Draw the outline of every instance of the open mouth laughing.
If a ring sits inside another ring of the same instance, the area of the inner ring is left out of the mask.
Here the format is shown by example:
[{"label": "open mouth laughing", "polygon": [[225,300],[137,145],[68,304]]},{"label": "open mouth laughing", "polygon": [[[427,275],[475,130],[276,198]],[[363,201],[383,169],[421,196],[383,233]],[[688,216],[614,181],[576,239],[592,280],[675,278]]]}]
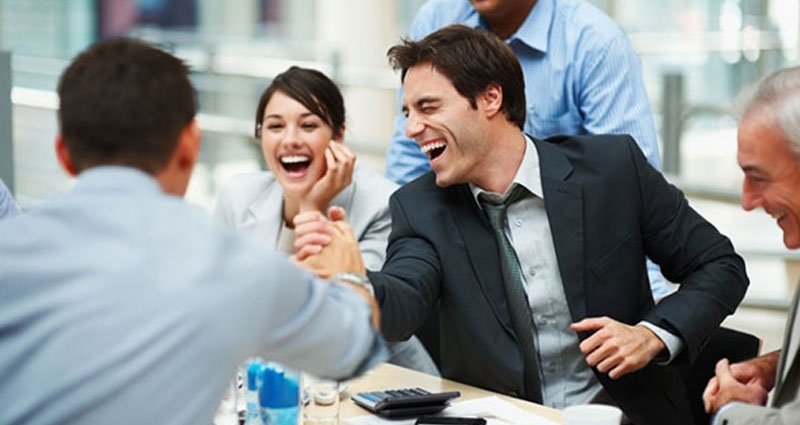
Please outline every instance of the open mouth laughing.
[{"label": "open mouth laughing", "polygon": [[434,141],[426,144],[420,147],[420,149],[423,153],[427,155],[430,161],[434,160],[443,153],[447,146],[446,142],[442,141]]},{"label": "open mouth laughing", "polygon": [[305,171],[309,166],[311,162],[310,157],[303,155],[288,155],[280,158],[280,162],[285,171],[289,173],[297,173]]}]

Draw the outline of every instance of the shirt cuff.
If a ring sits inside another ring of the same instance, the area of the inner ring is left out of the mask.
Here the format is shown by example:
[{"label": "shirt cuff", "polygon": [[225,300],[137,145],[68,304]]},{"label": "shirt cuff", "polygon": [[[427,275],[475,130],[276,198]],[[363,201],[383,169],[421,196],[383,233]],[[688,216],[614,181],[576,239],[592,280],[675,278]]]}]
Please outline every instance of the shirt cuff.
[{"label": "shirt cuff", "polygon": [[684,348],[684,343],[680,338],[669,332],[653,324],[646,321],[642,321],[637,324],[648,328],[650,330],[666,345],[666,349],[656,355],[654,359],[655,363],[661,365],[668,365]]}]

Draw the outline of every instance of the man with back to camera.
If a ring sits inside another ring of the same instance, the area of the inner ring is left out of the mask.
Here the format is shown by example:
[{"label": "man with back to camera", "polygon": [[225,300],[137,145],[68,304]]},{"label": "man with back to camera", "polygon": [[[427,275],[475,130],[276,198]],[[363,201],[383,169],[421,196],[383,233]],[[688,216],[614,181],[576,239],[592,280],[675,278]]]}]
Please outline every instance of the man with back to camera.
[{"label": "man with back to camera", "polygon": [[[17,217],[0,222],[0,400],[8,401],[0,411],[0,423],[55,424],[208,424],[237,366],[248,357],[259,356],[323,376],[342,379],[359,373],[385,358],[385,345],[374,327],[378,326],[378,307],[365,290],[356,291],[316,279],[276,252],[263,251],[213,225],[202,210],[182,201],[200,146],[200,133],[195,120],[196,102],[187,67],[179,59],[141,42],[124,39],[98,43],[77,56],[62,75],[58,87],[60,102],[56,156],[65,170],[79,179],[71,193]],[[364,269],[360,259],[353,256],[350,269],[357,272]]]},{"label": "man with back to camera", "polygon": [[[726,238],[688,206],[686,199],[650,165],[629,136],[561,136],[541,141],[522,133],[525,114],[522,72],[511,50],[492,34],[458,25],[442,28],[418,42],[407,40],[389,50],[390,63],[402,72],[407,134],[425,150],[433,147],[441,151],[430,158],[433,171],[395,191],[390,202],[393,224],[383,270],[367,272],[382,310],[382,331],[388,340],[403,339],[415,331],[437,300],[441,302],[442,357],[441,372],[444,377],[559,408],[587,402],[618,404],[633,424],[693,424],[684,384],[676,368],[695,357],[706,337],[740,303],[748,284],[743,262]],[[337,272],[337,256],[358,251],[327,230],[330,223],[317,212],[296,217],[296,257],[325,276]],[[671,281],[682,283],[679,290],[655,305],[650,292],[644,260],[645,254],[656,260]],[[511,200],[505,219],[495,203]],[[331,218],[341,220],[341,211],[331,210]]]},{"label": "man with back to camera", "polygon": [[[800,94],[800,66],[778,71],[764,78],[753,92],[745,92],[739,100],[743,114],[739,124],[737,160],[744,173],[742,192],[742,207],[748,211],[761,207],[776,220],[783,233],[783,244],[790,249],[800,248],[800,195],[796,192],[800,184]],[[709,383],[703,396],[707,411],[718,413],[713,423],[734,425],[759,424],[800,424],[800,357],[797,352],[800,341],[800,315],[798,308],[800,288],[796,288],[789,315],[783,348],[745,362],[730,364],[725,358],[717,364],[716,375]],[[771,407],[765,407],[769,390],[775,389]]]},{"label": "man with back to camera", "polygon": [[[660,171],[661,165],[655,124],[638,57],[622,29],[598,8],[583,0],[429,0],[420,7],[409,32],[410,39],[418,40],[444,26],[458,23],[491,31],[506,42],[519,60],[525,81],[526,113],[523,130],[534,137],[543,138],[563,134],[630,134],[641,148],[650,164]],[[405,117],[399,113],[395,122],[395,130],[386,157],[386,176],[402,185],[430,170],[427,156],[419,150],[417,143],[404,135]],[[653,263],[648,260],[648,271],[654,298],[658,300],[673,292],[675,287],[667,282]]]}]

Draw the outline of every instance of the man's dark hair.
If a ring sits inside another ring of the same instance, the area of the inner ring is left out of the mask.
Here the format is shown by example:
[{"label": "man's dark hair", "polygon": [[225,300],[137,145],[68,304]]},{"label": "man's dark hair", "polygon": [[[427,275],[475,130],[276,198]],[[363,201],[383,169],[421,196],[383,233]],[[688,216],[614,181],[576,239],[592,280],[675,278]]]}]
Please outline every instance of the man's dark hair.
[{"label": "man's dark hair", "polygon": [[188,68],[183,62],[172,55],[140,41],[128,39],[115,39],[95,44],[76,57],[61,76],[58,86],[60,105],[58,115],[62,137],[77,172],[98,165],[122,165],[135,167],[153,175],[163,169],[175,150],[180,133],[194,118],[197,110],[196,94],[188,78]]},{"label": "man's dark hair", "polygon": [[334,135],[338,135],[343,128],[345,120],[345,110],[343,98],[339,89],[334,82],[322,73],[316,70],[292,66],[287,70],[275,77],[271,83],[262,94],[256,112],[256,124],[255,137],[260,139],[266,106],[275,92],[280,91],[303,105],[313,114],[318,116],[331,126]]},{"label": "man's dark hair", "polygon": [[401,82],[405,79],[408,69],[419,64],[429,63],[437,70],[449,78],[456,90],[469,101],[473,108],[477,107],[476,96],[483,92],[491,82],[502,86],[503,100],[501,109],[512,123],[523,129],[526,118],[526,109],[523,73],[518,61],[512,50],[494,34],[484,30],[470,28],[463,25],[450,25],[435,32],[418,41],[404,39],[401,43],[390,48],[387,54],[392,68],[401,70]]}]

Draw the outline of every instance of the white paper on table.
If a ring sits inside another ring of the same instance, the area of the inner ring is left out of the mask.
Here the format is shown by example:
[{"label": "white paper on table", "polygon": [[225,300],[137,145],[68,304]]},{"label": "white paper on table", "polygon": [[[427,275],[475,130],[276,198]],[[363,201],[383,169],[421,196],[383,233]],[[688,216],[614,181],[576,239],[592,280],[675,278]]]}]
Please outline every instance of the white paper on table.
[{"label": "white paper on table", "polygon": [[[495,396],[491,396],[454,403],[437,415],[444,416],[484,417],[487,421],[487,425],[557,425],[557,423],[540,415],[522,410],[511,403]],[[398,420],[394,419],[388,419],[375,415],[370,414],[346,419],[345,422],[351,425],[414,425],[416,418]]]}]

